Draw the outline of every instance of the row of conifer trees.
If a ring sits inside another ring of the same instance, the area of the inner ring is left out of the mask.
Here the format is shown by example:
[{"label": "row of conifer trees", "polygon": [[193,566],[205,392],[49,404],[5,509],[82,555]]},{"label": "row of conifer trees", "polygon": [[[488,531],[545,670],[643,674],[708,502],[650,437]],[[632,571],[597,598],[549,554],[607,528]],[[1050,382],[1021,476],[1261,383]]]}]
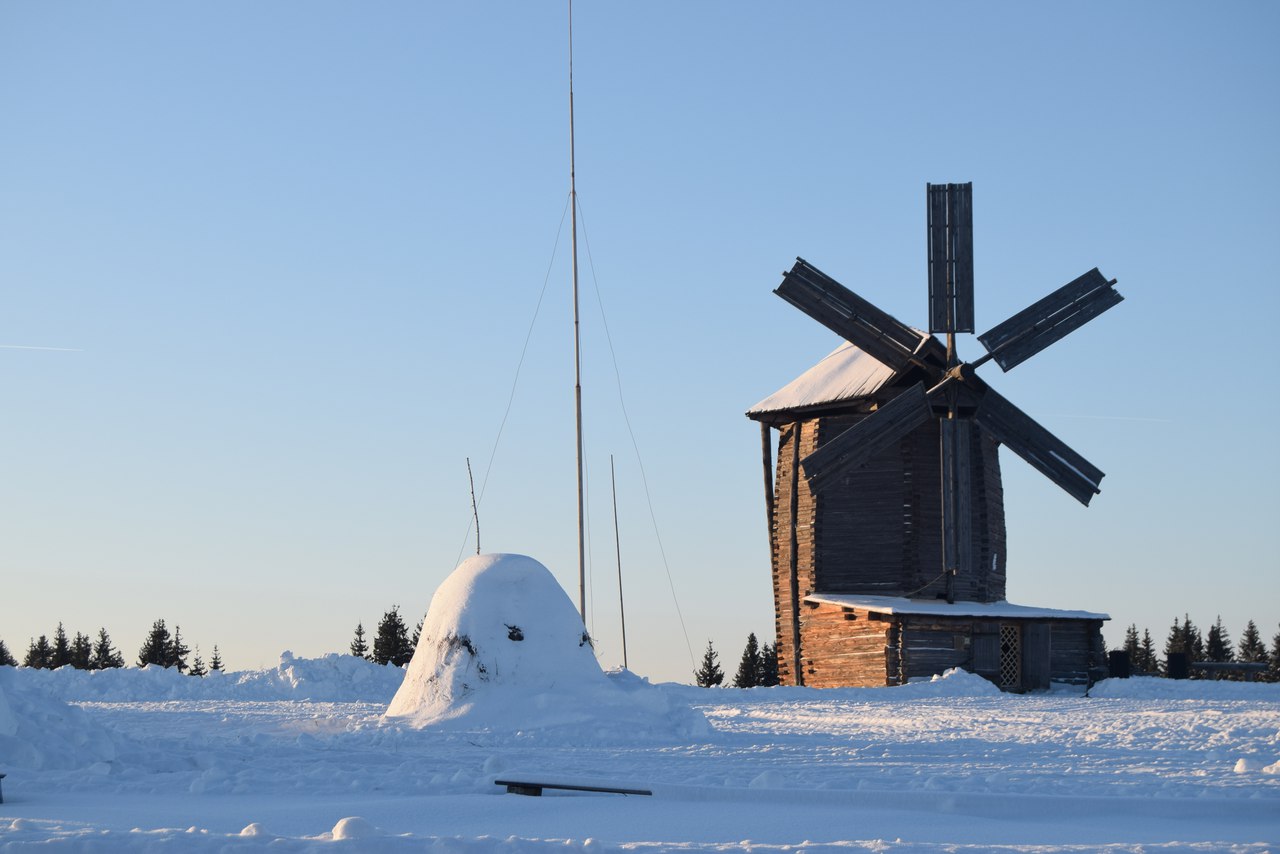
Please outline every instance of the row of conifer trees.
[{"label": "row of conifer trees", "polygon": [[[737,688],[770,687],[779,684],[776,649],[773,644],[767,643],[760,645],[755,634],[749,633],[732,685]],[[709,639],[700,667],[694,672],[696,685],[703,687],[715,687],[723,684],[725,674],[719,664],[719,656]]]},{"label": "row of conifer trees", "polygon": [[[99,629],[96,641],[79,631],[71,638],[60,621],[51,641],[46,634],[31,640],[21,665],[39,669],[54,669],[66,666],[84,670],[103,670],[125,667],[125,658],[114,646],[105,627]],[[158,665],[166,668],[175,667],[180,672],[195,676],[203,676],[211,671],[224,669],[218,646],[214,645],[212,658],[206,666],[197,645],[193,658],[189,661],[192,651],[183,640],[179,625],[170,633],[163,618],[154,622],[138,653],[137,666]],[[0,666],[18,666],[19,662],[0,639]]]},{"label": "row of conifer trees", "polygon": [[409,662],[418,643],[422,627],[421,619],[410,636],[407,626],[399,612],[399,606],[395,605],[384,614],[378,625],[372,644],[368,642],[362,622],[357,624],[353,640],[349,647],[350,654],[383,665],[403,666]]},{"label": "row of conifer trees", "polygon": [[1191,662],[1266,664],[1268,668],[1257,677],[1260,681],[1280,682],[1280,630],[1274,635],[1269,649],[1253,619],[1248,621],[1238,643],[1234,645],[1220,615],[1205,635],[1185,613],[1182,620],[1175,618],[1167,634],[1162,651],[1158,653],[1150,631],[1144,628],[1140,637],[1135,623],[1127,628],[1121,649],[1127,653],[1133,671],[1141,674],[1167,676],[1167,657],[1173,653],[1184,653]]}]

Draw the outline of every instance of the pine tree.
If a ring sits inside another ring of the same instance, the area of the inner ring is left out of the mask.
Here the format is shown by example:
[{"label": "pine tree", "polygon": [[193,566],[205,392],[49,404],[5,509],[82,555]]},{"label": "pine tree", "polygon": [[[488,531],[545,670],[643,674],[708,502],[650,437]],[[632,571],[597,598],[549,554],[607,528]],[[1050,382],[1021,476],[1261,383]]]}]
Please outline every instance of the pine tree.
[{"label": "pine tree", "polygon": [[59,622],[54,637],[50,667],[54,669],[71,664],[71,646],[62,622]]},{"label": "pine tree", "polygon": [[71,644],[70,663],[75,669],[87,670],[91,668],[93,644],[90,638],[82,633],[77,632]]},{"label": "pine tree", "polygon": [[760,652],[757,639],[753,632],[749,634],[734,681],[734,687],[743,688],[757,687],[760,683],[760,676],[759,671],[760,667],[759,656]]},{"label": "pine tree", "polygon": [[1210,629],[1206,640],[1205,653],[1209,662],[1230,662],[1233,657],[1232,645],[1228,634],[1219,614],[1215,623]]},{"label": "pine tree", "polygon": [[416,651],[417,646],[419,642],[423,625],[423,619],[420,619],[416,625],[410,640],[412,650]]},{"label": "pine tree", "polygon": [[394,606],[391,610],[385,613],[379,624],[373,647],[373,662],[380,664],[401,667],[411,659],[413,651],[409,641],[408,630],[398,610],[398,606]]},{"label": "pine tree", "polygon": [[215,644],[213,648],[213,653],[209,665],[210,672],[223,670],[223,665],[218,646]]},{"label": "pine tree", "polygon": [[780,682],[778,668],[776,644],[766,643],[760,649],[760,686],[765,687],[777,686]]},{"label": "pine tree", "polygon": [[188,672],[190,676],[201,677],[206,676],[207,672],[205,665],[200,654],[198,644],[194,653],[193,661]]},{"label": "pine tree", "polygon": [[152,628],[138,654],[138,667],[144,667],[152,664],[167,668],[171,649],[172,639],[163,619],[158,619],[153,624]]},{"label": "pine tree", "polygon": [[53,656],[53,651],[46,635],[42,635],[36,640],[31,640],[29,647],[23,662],[23,666],[39,669],[47,669],[51,667]]},{"label": "pine tree", "polygon": [[713,648],[712,643],[709,639],[700,668],[695,673],[696,684],[701,687],[707,687],[718,686],[723,682],[724,674],[718,663],[718,655]]},{"label": "pine tree", "polygon": [[355,636],[349,648],[351,655],[367,660],[370,658],[368,645],[365,639],[365,632],[362,623],[358,623],[355,632]]},{"label": "pine tree", "polygon": [[1151,636],[1149,629],[1144,628],[1142,641],[1140,649],[1141,670],[1150,675],[1160,675],[1160,663],[1155,652],[1154,642]]},{"label": "pine tree", "polygon": [[1238,648],[1238,660],[1247,663],[1266,663],[1268,658],[1266,647],[1261,638],[1256,625],[1253,620],[1249,620],[1241,637]]},{"label": "pine tree", "polygon": [[120,668],[126,664],[120,652],[114,649],[110,638],[105,627],[101,627],[91,655],[90,669],[98,670]]},{"label": "pine tree", "polygon": [[13,656],[3,641],[4,640],[0,640],[0,666],[18,666],[18,662]]},{"label": "pine tree", "polygon": [[166,651],[166,660],[165,667],[176,667],[181,674],[188,670],[187,659],[190,649],[184,643],[180,634],[180,627],[176,624],[171,641]]}]

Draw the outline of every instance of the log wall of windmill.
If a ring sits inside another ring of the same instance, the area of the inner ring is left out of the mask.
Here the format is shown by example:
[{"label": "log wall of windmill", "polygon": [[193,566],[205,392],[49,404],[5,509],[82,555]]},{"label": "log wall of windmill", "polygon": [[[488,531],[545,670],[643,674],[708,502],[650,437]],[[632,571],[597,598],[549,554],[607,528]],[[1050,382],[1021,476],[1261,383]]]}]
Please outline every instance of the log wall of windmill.
[{"label": "log wall of windmill", "polygon": [[[800,471],[799,461],[816,449],[816,421],[800,421],[780,426],[779,430],[774,495],[774,506],[771,545],[773,588],[775,607],[775,639],[780,681],[784,686],[802,684],[803,674],[796,669],[797,647],[794,640],[799,631],[799,624],[794,618],[799,602],[814,591],[814,497]],[[795,570],[794,585],[792,574],[793,565]]]},{"label": "log wall of windmill", "polygon": [[[814,578],[817,591],[931,598],[945,596],[942,549],[939,430],[937,421],[930,421],[820,494],[813,523],[816,541]],[[956,578],[953,591],[956,599],[987,602],[1005,599],[1005,532],[1002,487],[996,441],[980,430],[970,445],[972,570]],[[817,420],[817,443],[828,443],[866,415],[825,416]]]},{"label": "log wall of windmill", "polygon": [[880,687],[899,684],[898,635],[898,622],[890,617],[860,609],[826,603],[804,602],[801,611],[801,628],[803,635],[804,684],[813,687]]}]

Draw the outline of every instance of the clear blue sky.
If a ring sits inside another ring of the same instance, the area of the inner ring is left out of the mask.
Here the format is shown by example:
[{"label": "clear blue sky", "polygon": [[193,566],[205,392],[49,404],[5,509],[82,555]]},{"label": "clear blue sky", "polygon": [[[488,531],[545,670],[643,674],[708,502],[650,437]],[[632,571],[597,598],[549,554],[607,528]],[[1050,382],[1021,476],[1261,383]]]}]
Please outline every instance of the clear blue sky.
[{"label": "clear blue sky", "polygon": [[[710,637],[732,667],[749,630],[769,637],[773,620],[757,429],[742,412],[826,354],[838,340],[770,293],[798,254],[908,323],[925,322],[924,183],[974,181],[978,327],[984,330],[1092,266],[1117,279],[1127,302],[1007,375],[988,364],[987,380],[1109,474],[1087,510],[1012,455],[1004,455],[1011,601],[1110,612],[1113,644],[1131,621],[1158,637],[1184,610],[1205,627],[1220,613],[1235,638],[1249,617],[1270,637],[1280,620],[1278,393],[1274,339],[1280,218],[1280,11],[1274,4],[610,3],[582,1],[575,10],[578,180],[595,277],[584,250],[584,378],[593,553],[593,625],[605,665],[620,661],[607,456],[616,455],[632,669],[658,679],[686,679],[691,670],[620,406],[595,288],[597,279],[666,554],[695,655]],[[0,349],[0,636],[20,656],[32,635],[107,627],[130,661],[157,616],[237,669],[346,648],[358,620],[369,627],[394,603],[415,621],[458,558],[470,520],[465,457],[484,475],[569,191],[564,3],[0,3],[0,344],[72,348],[77,351]],[[565,232],[481,508],[483,547],[537,556],[573,591],[575,563],[570,297]]]}]

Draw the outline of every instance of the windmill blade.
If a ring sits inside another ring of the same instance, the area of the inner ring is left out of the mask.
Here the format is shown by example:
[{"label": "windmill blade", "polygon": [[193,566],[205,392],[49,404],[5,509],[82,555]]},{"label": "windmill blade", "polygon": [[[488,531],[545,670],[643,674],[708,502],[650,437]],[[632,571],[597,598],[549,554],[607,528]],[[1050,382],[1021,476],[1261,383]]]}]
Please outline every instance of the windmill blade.
[{"label": "windmill blade", "polygon": [[1099,485],[1105,474],[1004,398],[988,388],[975,415],[976,422],[997,440],[1009,448],[1087,507],[1093,495],[1100,493]]},{"label": "windmill blade", "polygon": [[978,337],[992,359],[1006,372],[1120,302],[1124,299],[1114,288],[1117,280],[1108,280],[1095,268]]},{"label": "windmill blade", "polygon": [[930,332],[974,332],[974,316],[972,230],[972,184],[927,184],[929,297]]},{"label": "windmill blade", "polygon": [[801,461],[806,478],[814,492],[820,492],[846,472],[863,465],[875,455],[892,446],[931,417],[932,413],[923,382],[907,390],[819,448]]},{"label": "windmill blade", "polygon": [[902,323],[849,290],[802,259],[798,259],[774,293],[895,371],[900,371],[913,361],[916,353],[930,337]]}]

